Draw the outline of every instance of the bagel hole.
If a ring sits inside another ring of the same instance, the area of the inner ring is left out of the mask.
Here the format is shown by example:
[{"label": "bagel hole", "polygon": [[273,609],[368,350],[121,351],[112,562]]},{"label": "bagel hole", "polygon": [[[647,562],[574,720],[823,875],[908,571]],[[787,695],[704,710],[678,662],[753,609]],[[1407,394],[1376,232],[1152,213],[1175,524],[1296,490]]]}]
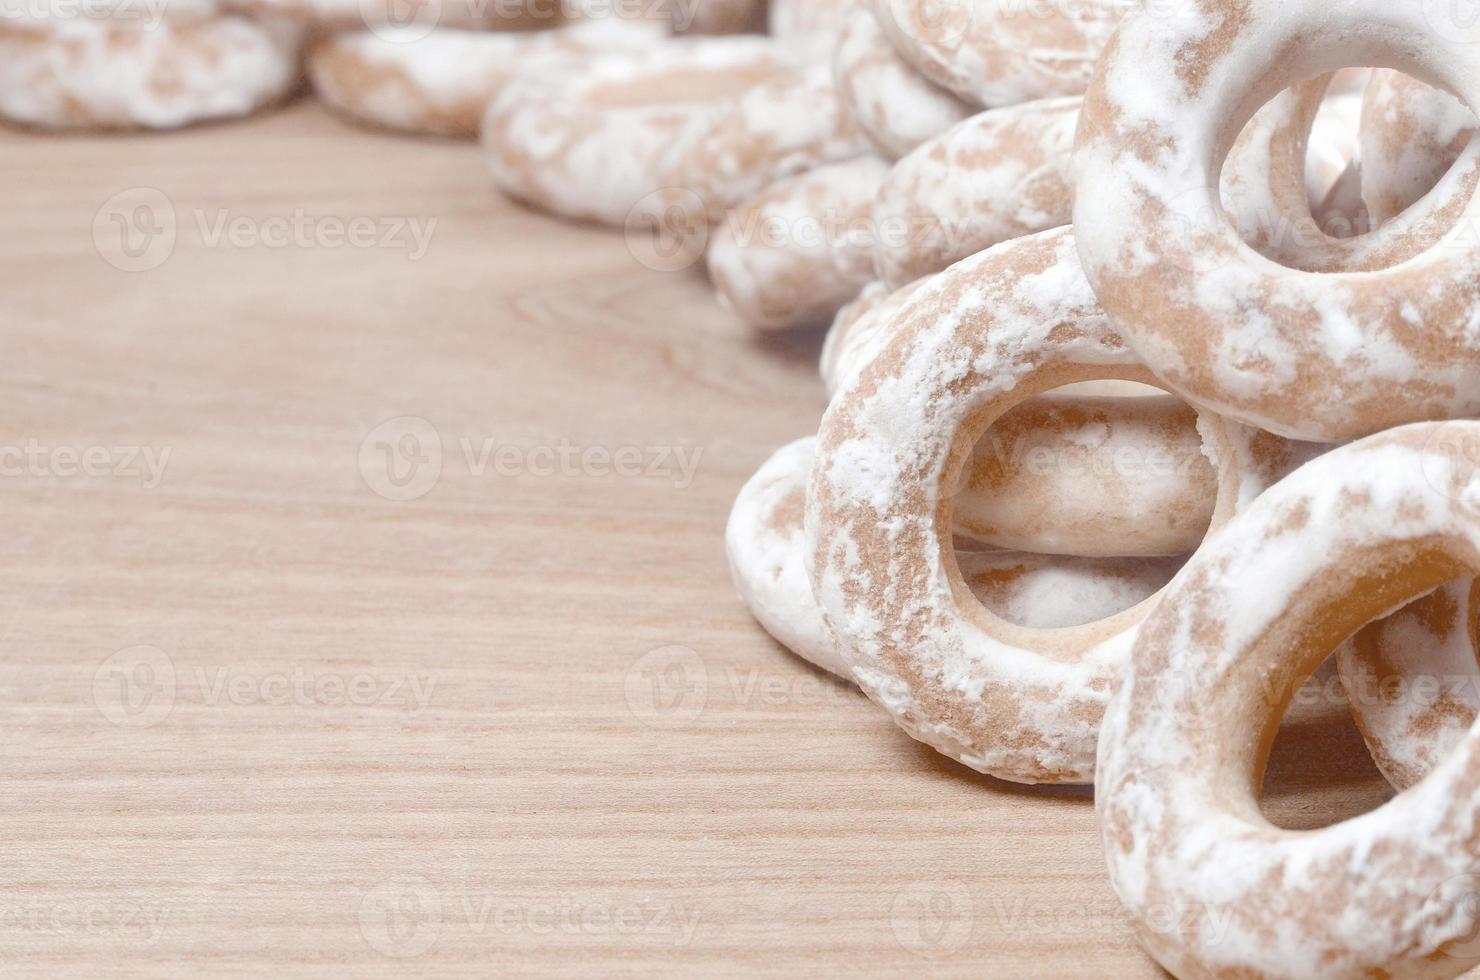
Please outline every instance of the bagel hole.
[{"label": "bagel hole", "polygon": [[1260,799],[1265,818],[1284,829],[1317,829],[1367,813],[1422,778],[1457,748],[1474,724],[1480,705],[1480,665],[1477,661],[1477,590],[1471,577],[1455,578],[1358,628],[1301,687],[1287,708],[1271,748]]},{"label": "bagel hole", "polygon": [[1370,68],[1348,68],[1336,73],[1316,113],[1307,147],[1304,171],[1309,209],[1321,231],[1334,239],[1353,238],[1370,230],[1370,221],[1361,194],[1359,138],[1362,96],[1371,74]]},{"label": "bagel hole", "polygon": [[[1370,69],[1348,68],[1334,73],[1313,115],[1303,160],[1293,161],[1279,152],[1287,143],[1255,139],[1269,124],[1270,118],[1284,118],[1277,105],[1287,107],[1315,82],[1309,79],[1275,94],[1254,113],[1224,164],[1220,179],[1223,209],[1246,243],[1274,261],[1306,267],[1305,253],[1319,254],[1323,241],[1357,237],[1371,229],[1361,190],[1358,144],[1362,99]],[[1242,166],[1240,145],[1252,138],[1255,151]],[[1310,266],[1315,271],[1325,271],[1317,260]]]},{"label": "bagel hole", "polygon": [[1069,385],[1040,394],[1009,410],[980,437],[964,470],[954,500],[957,563],[966,585],[989,612],[1013,625],[1035,629],[1071,628],[1110,618],[1146,600],[1167,585],[1208,530],[1216,492],[1216,477],[1202,450],[1194,411],[1174,396],[1147,385],[1115,381]]},{"label": "bagel hole", "polygon": [[1303,683],[1290,702],[1271,747],[1260,794],[1260,810],[1273,825],[1288,830],[1316,830],[1372,811],[1395,794],[1376,766],[1352,717],[1337,666],[1337,655],[1332,655]]}]

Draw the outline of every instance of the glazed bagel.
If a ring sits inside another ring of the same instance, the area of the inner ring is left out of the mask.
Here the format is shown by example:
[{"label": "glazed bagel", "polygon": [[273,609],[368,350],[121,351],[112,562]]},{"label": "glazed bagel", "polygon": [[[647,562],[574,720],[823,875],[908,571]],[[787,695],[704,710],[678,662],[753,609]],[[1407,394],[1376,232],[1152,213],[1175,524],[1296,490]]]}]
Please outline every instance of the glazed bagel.
[{"label": "glazed bagel", "polygon": [[[838,393],[824,417],[807,498],[807,547],[811,580],[829,629],[863,689],[914,737],[982,772],[1021,782],[1081,783],[1092,775],[1099,717],[1124,665],[1137,624],[1155,604],[1154,598],[1104,621],[1067,630],[1035,631],[1016,627],[970,602],[950,545],[955,506],[954,492],[974,446],[995,420],[1026,399],[1057,386],[1102,378],[1149,382],[1152,376],[1120,340],[1082,277],[1071,232],[1061,229],[1010,241],[964,261],[922,284],[896,315],[889,344]],[[1219,474],[1213,525],[1223,524],[1239,504],[1293,465],[1296,447],[1203,415],[1198,424]]]},{"label": "glazed bagel", "polygon": [[182,8],[189,11],[154,23],[79,18],[44,21],[0,18],[0,119],[48,129],[172,129],[195,123],[247,115],[286,98],[300,82],[299,58],[305,30],[282,19],[257,20],[236,16],[199,18],[200,4]]},{"label": "glazed bagel", "polygon": [[846,110],[879,151],[889,159],[899,159],[924,142],[973,114],[977,109],[925,79],[898,55],[869,11],[861,5],[853,8],[839,34],[833,62],[835,87]]},{"label": "glazed bagel", "polygon": [[[806,574],[803,520],[806,484],[813,462],[816,437],[806,437],[781,448],[747,482],[736,499],[726,528],[726,549],[737,590],[755,619],[781,644],[813,664],[845,678],[852,678],[824,626]],[[1139,603],[1165,585],[1183,559],[1080,558],[997,551],[962,551],[957,554],[965,583],[981,603],[1008,621],[1034,630],[1066,628],[1112,616]]]},{"label": "glazed bagel", "polygon": [[1070,160],[1081,99],[1071,98],[1042,100],[980,113],[928,140],[899,162],[881,187],[872,213],[878,240],[874,269],[881,280],[896,286],[941,269],[999,242],[1067,224],[1071,217],[1073,197]]},{"label": "glazed bagel", "polygon": [[718,223],[708,243],[708,272],[724,305],[758,329],[777,330],[828,322],[871,278],[873,238],[868,220],[874,197],[889,167],[876,156],[866,155],[841,163],[826,165],[778,182],[730,212]]},{"label": "glazed bagel", "polygon": [[[1429,247],[1392,266],[1360,272],[1314,273],[1272,263],[1245,246],[1222,212],[1207,176],[1218,172],[1236,133],[1264,98],[1299,80],[1357,59],[1421,72],[1480,97],[1480,73],[1466,74],[1473,49],[1437,35],[1419,5],[1347,0],[1321,6],[1272,0],[1212,0],[1195,17],[1165,18],[1144,7],[1126,17],[1102,60],[1086,99],[1077,141],[1074,225],[1081,255],[1096,295],[1161,381],[1196,405],[1295,438],[1337,443],[1404,422],[1474,414],[1480,406],[1480,335],[1469,327],[1480,251],[1463,241],[1476,206],[1471,194],[1457,222]],[[1443,177],[1440,188],[1469,179],[1478,151],[1470,149],[1468,162]],[[1180,80],[1151,92],[1146,77]],[[1350,24],[1378,25],[1354,41]],[[1219,44],[1206,41],[1223,24]]]},{"label": "glazed bagel", "polygon": [[1432,190],[1463,153],[1480,125],[1468,107],[1450,94],[1395,70],[1375,70],[1363,98],[1359,136],[1362,162],[1362,197],[1374,223],[1391,221]]},{"label": "glazed bagel", "polygon": [[[672,190],[667,203],[702,210],[693,217],[695,225],[718,223],[727,212],[779,180],[827,164],[849,160],[872,152],[872,146],[841,104],[827,65],[816,64],[781,74],[754,87],[716,111],[694,117],[675,138],[659,169],[659,185]],[[805,61],[809,48],[805,42],[789,49],[800,53]]]},{"label": "glazed bagel", "polygon": [[620,51],[641,51],[655,43],[647,31],[609,30],[606,25],[590,24],[545,32],[516,34],[441,28],[423,36],[418,30],[383,28],[377,31],[347,31],[326,35],[311,48],[306,67],[316,95],[327,105],[356,121],[400,131],[465,138],[475,138],[489,104],[506,85],[521,73],[541,75],[577,71],[594,53]]},{"label": "glazed bagel", "polygon": [[482,141],[493,180],[504,193],[555,214],[622,227],[638,202],[664,185],[659,163],[683,130],[697,121],[724,114],[724,102],[770,79],[795,80],[798,49],[761,37],[699,38],[677,38],[640,53],[611,54],[591,59],[579,71],[514,79],[491,104],[483,122]]},{"label": "glazed bagel", "polygon": [[1382,620],[1367,626],[1341,648],[1336,661],[1354,718],[1379,769],[1393,786],[1404,790],[1429,775],[1464,739],[1480,711],[1480,659],[1476,646],[1480,607],[1480,586],[1471,578],[1446,584]]},{"label": "glazed bagel", "polygon": [[1083,94],[1095,64],[1120,18],[1135,5],[1129,0],[1031,0],[1025,3],[1004,3],[999,0],[866,0],[899,54],[927,78],[972,104],[1001,107],[1036,99]]},{"label": "glazed bagel", "polygon": [[[1480,804],[1480,735],[1472,730],[1430,776],[1371,813],[1319,830],[1288,831],[1273,826],[1261,815],[1257,794],[1276,729],[1297,684],[1361,624],[1480,566],[1480,475],[1460,447],[1480,441],[1480,424],[1457,422],[1402,427],[1332,451],[1285,478],[1204,543],[1142,626],[1123,682],[1102,724],[1095,795],[1111,879],[1146,949],[1177,977],[1454,976],[1476,965],[1477,808]],[[1196,917],[1166,915],[1168,910],[1190,910]]]}]

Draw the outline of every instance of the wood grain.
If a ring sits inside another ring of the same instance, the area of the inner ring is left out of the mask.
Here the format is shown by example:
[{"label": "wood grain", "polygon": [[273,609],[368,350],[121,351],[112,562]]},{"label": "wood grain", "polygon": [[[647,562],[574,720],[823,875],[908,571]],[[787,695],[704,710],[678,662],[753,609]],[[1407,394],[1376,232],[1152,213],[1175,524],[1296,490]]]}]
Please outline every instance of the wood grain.
[{"label": "wood grain", "polygon": [[[1105,881],[1089,793],[1016,787],[977,776],[913,743],[858,694],[787,655],[750,621],[730,585],[720,536],[734,492],[774,447],[813,428],[823,407],[815,337],[757,341],[718,307],[697,272],[659,274],[637,263],[618,234],[570,226],[512,206],[491,193],[473,146],[363,133],[304,103],[250,122],[145,138],[3,136],[4,422],[5,476],[7,588],[0,595],[5,737],[0,743],[0,974],[20,976],[119,974],[324,976],[554,974],[1063,976],[1151,977]],[[1287,825],[1310,826],[1372,806],[1387,794],[1339,709],[1286,738],[1271,776],[1271,810]],[[110,266],[108,236],[138,220],[136,187],[159,190],[173,212],[177,241],[157,268],[129,273]],[[436,220],[428,251],[329,245],[324,229],[355,218]],[[250,238],[300,213],[319,238],[276,248]],[[130,450],[168,460],[157,484],[123,464]],[[599,452],[638,451],[644,473],[617,473]],[[244,229],[236,239],[207,240],[223,210]],[[690,481],[671,465],[678,451],[700,455]],[[71,472],[69,449],[95,458],[94,475]]]}]

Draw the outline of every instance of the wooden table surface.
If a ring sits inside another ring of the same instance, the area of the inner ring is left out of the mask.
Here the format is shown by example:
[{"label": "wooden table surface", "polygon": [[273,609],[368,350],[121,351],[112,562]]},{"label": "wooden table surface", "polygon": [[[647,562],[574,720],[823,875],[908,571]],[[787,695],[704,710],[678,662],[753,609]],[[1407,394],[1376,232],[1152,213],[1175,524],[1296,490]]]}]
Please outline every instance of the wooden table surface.
[{"label": "wooden table surface", "polygon": [[[858,693],[790,656],[752,623],[730,585],[721,536],[732,496],[771,449],[814,428],[825,402],[815,369],[818,336],[758,340],[719,307],[696,271],[659,273],[636,261],[619,233],[570,226],[511,205],[493,194],[473,146],[361,132],[303,102],[260,119],[164,136],[100,138],[3,134],[4,413],[0,481],[6,513],[0,788],[0,975],[261,975],[726,974],[1157,975],[1130,935],[1105,877],[1089,792],[1018,787],[979,776],[910,741]],[[1285,728],[1270,778],[1267,808],[1286,826],[1313,826],[1367,809],[1387,795],[1345,716],[1337,707]]]}]

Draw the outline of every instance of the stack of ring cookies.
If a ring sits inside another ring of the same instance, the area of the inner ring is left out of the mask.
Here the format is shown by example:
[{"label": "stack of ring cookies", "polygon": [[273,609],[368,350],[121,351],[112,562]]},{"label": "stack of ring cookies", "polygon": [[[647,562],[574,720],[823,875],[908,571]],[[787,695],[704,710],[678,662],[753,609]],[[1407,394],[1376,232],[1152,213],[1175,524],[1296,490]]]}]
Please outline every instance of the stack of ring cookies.
[{"label": "stack of ring cookies", "polygon": [[[874,152],[775,185],[748,208],[770,221],[871,209],[873,239],[840,235],[795,263],[716,232],[709,266],[729,305],[758,326],[792,326],[833,315],[820,365],[830,401],[817,432],[777,451],[739,491],[725,539],[736,587],[758,621],[793,652],[856,684],[911,736],[987,775],[1024,783],[1093,783],[1111,881],[1145,950],[1177,977],[1454,976],[1476,965],[1472,941],[1480,919],[1480,420],[1480,243],[1471,232],[1480,210],[1480,60],[1468,34],[1437,21],[1431,5],[1358,0],[1203,0],[1179,19],[1155,7],[1084,3],[1049,60],[982,4],[944,40],[918,4],[878,0],[845,20],[835,58],[839,90]],[[1275,735],[1300,686],[1329,660],[1376,767],[1398,795],[1372,813],[1316,831],[1282,830],[1262,814],[1258,794]],[[888,223],[933,232],[887,239]],[[1167,907],[1207,913],[1167,925]],[[873,276],[856,272],[871,247]]]}]

